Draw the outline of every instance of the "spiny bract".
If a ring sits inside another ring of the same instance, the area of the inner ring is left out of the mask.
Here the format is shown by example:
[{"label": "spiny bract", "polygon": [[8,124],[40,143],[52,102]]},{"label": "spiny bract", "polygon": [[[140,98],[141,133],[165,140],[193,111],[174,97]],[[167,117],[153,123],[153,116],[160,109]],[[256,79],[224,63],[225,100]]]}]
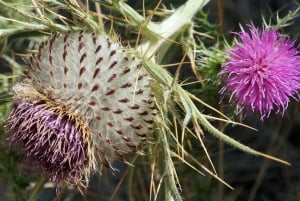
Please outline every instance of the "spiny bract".
[{"label": "spiny bract", "polygon": [[130,152],[142,153],[137,145],[147,140],[147,135],[153,128],[153,118],[154,102],[151,94],[150,79],[142,68],[142,62],[134,55],[133,50],[123,47],[117,42],[104,35],[80,32],[81,33],[68,33],[64,35],[56,35],[41,44],[37,52],[29,58],[29,69],[24,79],[13,87],[15,103],[6,123],[6,131],[11,145],[18,144],[22,146],[24,154],[31,160],[35,160],[53,182],[57,183],[64,181],[70,183],[81,184],[82,174],[87,181],[90,173],[96,170],[99,163],[103,164],[108,167],[112,167],[111,162],[117,158],[126,162],[125,155]]}]

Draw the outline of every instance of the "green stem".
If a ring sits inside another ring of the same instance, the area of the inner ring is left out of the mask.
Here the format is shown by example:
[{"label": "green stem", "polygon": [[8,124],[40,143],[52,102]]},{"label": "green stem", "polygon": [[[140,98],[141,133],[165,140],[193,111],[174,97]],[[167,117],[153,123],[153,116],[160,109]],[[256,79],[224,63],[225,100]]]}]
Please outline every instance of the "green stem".
[{"label": "green stem", "polygon": [[133,189],[134,189],[133,183],[134,171],[135,168],[131,167],[127,167],[131,169],[129,169],[128,181],[127,179],[128,183],[128,188],[127,186],[128,192],[127,190],[128,194],[128,200],[130,201],[134,201]]},{"label": "green stem", "polygon": [[27,201],[36,201],[36,199],[38,195],[42,189],[46,181],[46,178],[44,177],[42,177],[36,184]]},{"label": "green stem", "polygon": [[163,128],[162,131],[162,145],[164,153],[164,166],[165,178],[166,184],[165,182],[166,192],[166,197],[167,201],[173,201],[171,200],[178,201],[182,201],[182,199],[178,190],[176,184],[174,173],[174,167],[172,166],[173,162],[171,156],[171,152],[165,130]]},{"label": "green stem", "polygon": [[173,37],[177,36],[178,34],[182,32],[182,28],[186,25],[192,23],[192,17],[210,1],[208,0],[188,0],[185,4],[180,7],[170,16],[159,24],[156,24],[145,18],[138,13],[132,8],[128,5],[122,1],[114,0],[113,4],[119,11],[129,19],[132,24],[138,27],[143,27],[143,32],[146,32],[145,37],[147,37],[145,42],[138,48],[143,55],[149,58],[155,54],[162,45]]},{"label": "green stem", "polygon": [[155,33],[154,38],[153,36],[143,44],[139,48],[142,55],[149,57],[153,56],[159,50],[161,46],[167,42],[172,38],[178,37],[178,34],[182,33],[183,27],[188,24],[192,23],[192,19],[196,13],[206,5],[210,0],[188,0],[185,4],[180,7],[169,17],[159,24],[155,26],[148,27],[151,33]]}]

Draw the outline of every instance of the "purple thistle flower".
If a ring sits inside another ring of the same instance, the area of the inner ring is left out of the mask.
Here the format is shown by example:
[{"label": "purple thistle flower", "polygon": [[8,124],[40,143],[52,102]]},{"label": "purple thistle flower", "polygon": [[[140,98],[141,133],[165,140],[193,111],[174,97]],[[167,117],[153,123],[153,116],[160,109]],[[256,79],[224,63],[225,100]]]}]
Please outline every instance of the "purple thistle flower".
[{"label": "purple thistle flower", "polygon": [[64,181],[75,184],[80,184],[83,176],[81,170],[87,159],[85,152],[86,145],[84,142],[80,129],[76,127],[75,122],[71,121],[67,115],[58,115],[52,111],[46,108],[46,104],[42,101],[34,103],[23,102],[15,103],[6,123],[6,130],[9,135],[8,139],[10,146],[17,146],[22,148],[25,155],[29,160],[37,164],[47,175],[52,182],[57,183]]},{"label": "purple thistle flower", "polygon": [[266,30],[264,27],[261,32],[256,28],[250,26],[250,34],[243,31],[238,34],[240,41],[230,50],[230,60],[223,65],[224,69],[220,73],[225,79],[226,84],[219,92],[223,94],[227,91],[231,93],[230,102],[234,98],[241,108],[238,112],[244,109],[250,109],[259,112],[262,120],[270,115],[270,113],[274,110],[283,115],[288,105],[290,97],[298,99],[298,91],[300,84],[300,58],[297,50],[294,46],[294,42],[284,37],[277,30]]}]

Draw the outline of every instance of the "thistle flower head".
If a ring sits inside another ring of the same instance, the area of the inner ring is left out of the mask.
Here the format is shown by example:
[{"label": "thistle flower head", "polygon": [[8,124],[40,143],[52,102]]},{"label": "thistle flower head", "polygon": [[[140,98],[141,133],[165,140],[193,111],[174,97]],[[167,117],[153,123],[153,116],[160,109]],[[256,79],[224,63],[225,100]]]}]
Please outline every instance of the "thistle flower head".
[{"label": "thistle flower head", "polygon": [[70,183],[80,184],[81,182],[82,175],[81,170],[82,166],[86,163],[87,159],[85,152],[85,146],[86,146],[80,131],[73,121],[70,121],[68,115],[59,115],[52,111],[46,108],[45,102],[35,102],[37,103],[20,102],[15,104],[10,114],[7,125],[8,131],[13,134],[9,138],[10,144],[22,145],[21,146],[28,159],[32,160],[36,165],[41,167],[46,173],[50,180],[56,183],[65,180]]},{"label": "thistle flower head", "polygon": [[29,60],[30,68],[24,80],[13,88],[15,96],[15,103],[6,123],[6,130],[9,135],[8,139],[11,144],[21,145],[25,156],[37,162],[54,183],[64,181],[68,183],[81,184],[82,179],[87,181],[90,173],[95,172],[99,163],[112,168],[112,160],[119,159],[127,163],[125,156],[130,152],[142,153],[139,148],[139,143],[147,141],[147,135],[152,129],[153,123],[152,116],[154,105],[150,91],[150,80],[142,68],[141,61],[137,59],[132,50],[123,47],[117,42],[106,36],[80,32],[54,36],[49,40],[41,44],[37,53],[31,56]]},{"label": "thistle flower head", "polygon": [[262,120],[270,115],[271,111],[275,110],[283,115],[288,105],[290,97],[298,99],[298,91],[300,84],[300,60],[299,53],[294,46],[294,42],[284,37],[277,30],[267,30],[264,28],[260,31],[254,27],[250,27],[250,34],[243,31],[238,34],[240,41],[231,49],[229,61],[224,64],[224,68],[220,73],[225,79],[225,85],[220,92],[224,94],[227,90],[231,95],[230,101],[234,98],[241,108],[250,109],[259,112]]}]

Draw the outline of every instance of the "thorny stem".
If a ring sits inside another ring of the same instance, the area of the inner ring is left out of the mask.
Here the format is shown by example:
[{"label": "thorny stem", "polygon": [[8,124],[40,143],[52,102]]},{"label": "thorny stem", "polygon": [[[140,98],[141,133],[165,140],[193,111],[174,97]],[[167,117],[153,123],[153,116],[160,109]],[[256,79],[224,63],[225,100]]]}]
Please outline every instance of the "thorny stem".
[{"label": "thorny stem", "polygon": [[164,153],[163,152],[164,158],[164,167],[166,191],[166,200],[169,201],[174,201],[172,200],[178,201],[182,201],[182,199],[178,190],[176,184],[174,173],[174,167],[172,166],[173,162],[171,156],[171,151],[170,149],[168,140],[166,135],[167,135],[164,128],[161,129],[162,135],[162,140],[161,140]]},{"label": "thorny stem", "polygon": [[179,98],[185,110],[186,114],[190,119],[187,120],[196,119],[203,127],[205,129],[211,134],[216,137],[228,144],[243,151],[247,153],[265,157],[278,162],[288,165],[290,165],[289,163],[280,159],[268,155],[255,150],[241,143],[226,135],[222,132],[216,128],[206,119],[205,115],[200,112],[197,107],[191,99],[190,94],[180,86],[175,83],[173,85],[173,79],[167,71],[160,66],[151,62],[145,61],[143,65],[149,74],[156,80],[160,83],[163,84],[173,90]]}]

